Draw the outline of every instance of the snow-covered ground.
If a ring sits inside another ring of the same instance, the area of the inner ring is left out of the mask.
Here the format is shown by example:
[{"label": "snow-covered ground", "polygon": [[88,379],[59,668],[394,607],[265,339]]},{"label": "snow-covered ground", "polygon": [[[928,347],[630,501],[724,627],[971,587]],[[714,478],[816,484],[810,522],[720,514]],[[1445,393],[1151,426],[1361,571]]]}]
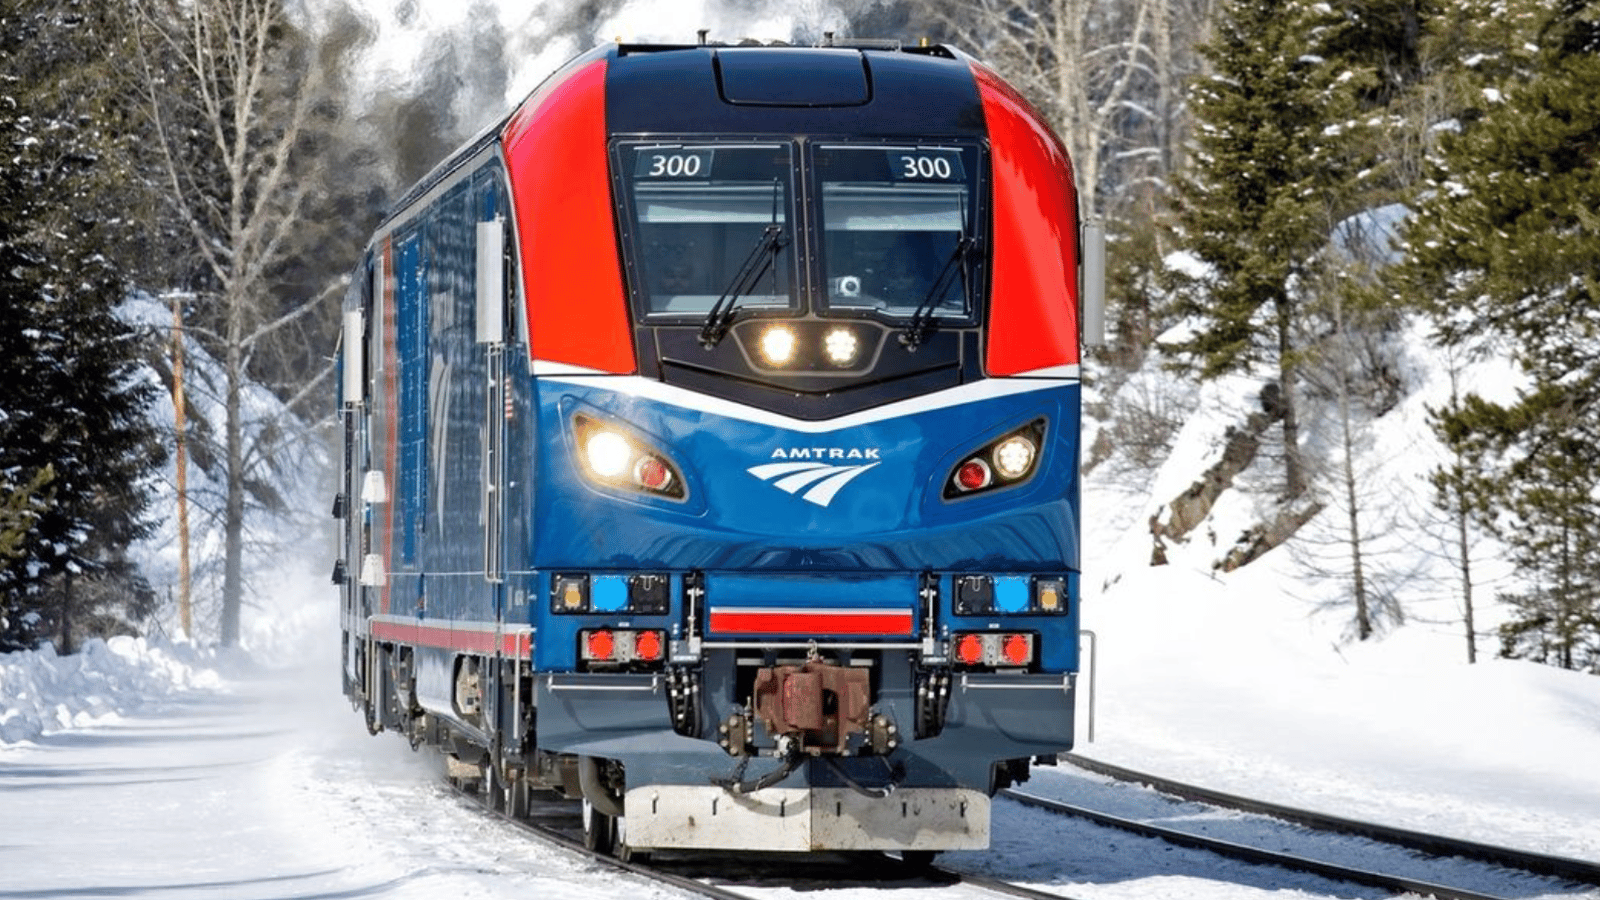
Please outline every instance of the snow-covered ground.
[{"label": "snow-covered ground", "polygon": [[[120,639],[59,659],[48,651],[0,656],[0,804],[6,831],[0,847],[4,897],[272,898],[345,896],[505,898],[535,896],[578,900],[615,894],[617,875],[557,854],[457,804],[436,786],[431,769],[392,734],[371,738],[338,693],[332,592],[314,586],[287,588],[279,610],[292,626],[254,637],[255,657]],[[1223,583],[1195,573],[1135,568],[1089,607],[1100,640],[1097,741],[1079,748],[1096,757],[1232,791],[1369,819],[1600,861],[1600,679],[1514,662],[1494,661],[1468,667],[1407,634],[1371,647],[1335,649],[1263,570]],[[1001,803],[993,852],[950,854],[953,865],[1033,878],[1083,897],[1233,897],[1286,890],[1288,896],[1320,896],[1316,880],[1216,861],[1175,865],[1171,853]],[[1104,788],[1069,770],[1039,770],[1028,789],[1072,800]],[[853,899],[872,893],[859,888],[838,893]]]},{"label": "snow-covered ground", "polygon": [[[1257,385],[1237,379],[1162,401],[1185,412],[1167,465],[1133,476],[1109,463],[1091,473],[1084,490],[1085,625],[1097,633],[1095,742],[1080,728],[1081,753],[1233,792],[1375,821],[1600,862],[1600,678],[1494,658],[1494,644],[1480,646],[1483,662],[1467,666],[1457,609],[1434,549],[1400,528],[1378,542],[1384,566],[1405,574],[1409,624],[1365,644],[1346,641],[1348,608],[1327,605],[1338,596],[1336,578],[1309,576],[1291,551],[1279,550],[1237,572],[1219,576],[1211,564],[1271,501],[1264,460],[1188,542],[1169,545],[1167,566],[1151,568],[1148,519],[1216,459],[1224,428],[1239,421]],[[444,797],[427,765],[392,734],[372,738],[338,693],[336,594],[326,583],[327,561],[307,551],[247,614],[247,652],[227,654],[179,643],[117,639],[62,658],[47,651],[0,655],[0,898],[481,898],[650,896],[650,889],[546,849]],[[1023,873],[1083,898],[1323,896],[1330,888],[1305,879],[1175,854],[1000,804],[993,852],[951,854],[953,864]],[[1434,463],[1423,410],[1449,390],[1443,370],[1420,349],[1408,360],[1406,401],[1363,431],[1358,468],[1368,484],[1391,484],[1416,497],[1415,479]],[[1028,789],[1066,798],[1104,791],[1102,784],[1065,771],[1039,770]],[[374,71],[414,69],[416,40],[384,40]],[[472,5],[434,3],[408,26],[411,39],[440,25],[427,18]],[[681,22],[684,40],[696,24],[716,25],[721,6],[705,6]],[[633,35],[633,4],[617,16],[617,31]],[[505,28],[527,24],[508,11],[522,5],[500,1]],[[1503,373],[1477,369],[1480,384],[1505,383]],[[513,87],[524,91],[530,77],[519,69]],[[1340,896],[1376,896],[1342,887]]]},{"label": "snow-covered ground", "polygon": [[272,898],[546,898],[560,900],[667,896],[653,888],[546,848],[458,803],[441,789],[424,759],[392,736],[370,737],[338,691],[335,597],[303,580],[280,593],[275,626],[255,629],[248,652],[226,653],[119,638],[65,658],[46,651],[0,655],[0,898],[138,898],[142,900],[268,900]]},{"label": "snow-covered ground", "polygon": [[[0,869],[6,873],[0,897],[274,898],[349,897],[589,898],[651,890],[550,851],[444,797],[425,762],[391,734],[370,738],[337,689],[335,593],[320,583],[325,566],[318,559],[276,589],[275,609],[253,618],[246,654],[119,638],[65,658],[46,651],[0,656]],[[1085,616],[1098,635],[1096,742],[1079,744],[1086,755],[1243,794],[1424,830],[1600,862],[1600,679],[1520,662],[1489,660],[1468,667],[1454,627],[1415,624],[1369,644],[1340,643],[1340,614],[1315,610],[1288,555],[1279,552],[1226,577],[1212,575],[1203,538],[1158,569],[1147,566],[1149,496],[1110,477],[1090,479],[1085,498],[1090,566]],[[950,864],[1033,879],[1085,898],[1377,895],[1215,860],[1175,862],[1174,852],[1000,804],[993,852],[950,854]],[[1071,800],[1106,788],[1069,770],[1039,770],[1028,789]],[[863,900],[872,890],[837,891],[840,900]]]},{"label": "snow-covered ground", "polygon": [[[1399,404],[1376,420],[1362,423],[1353,468],[1366,484],[1385,487],[1364,497],[1369,575],[1392,574],[1385,587],[1405,609],[1407,623],[1365,642],[1349,640],[1353,608],[1337,554],[1345,512],[1336,500],[1290,544],[1233,573],[1214,569],[1233,537],[1271,512],[1278,474],[1266,451],[1186,543],[1167,543],[1168,565],[1152,568],[1149,517],[1197,478],[1221,450],[1223,428],[1237,422],[1256,385],[1238,381],[1208,385],[1193,397],[1167,463],[1143,483],[1111,472],[1092,474],[1085,484],[1085,622],[1100,638],[1097,742],[1078,747],[1083,754],[1240,794],[1405,827],[1589,860],[1600,860],[1600,677],[1496,657],[1498,640],[1479,636],[1477,664],[1468,665],[1458,592],[1445,550],[1425,520],[1426,474],[1440,459],[1426,416],[1450,394],[1450,374],[1417,325],[1406,336],[1400,354],[1406,391]],[[1505,613],[1492,599],[1515,576],[1495,564],[1489,544],[1478,544],[1477,631],[1489,633]],[[1462,389],[1503,390],[1515,377],[1491,361],[1457,373]]]}]

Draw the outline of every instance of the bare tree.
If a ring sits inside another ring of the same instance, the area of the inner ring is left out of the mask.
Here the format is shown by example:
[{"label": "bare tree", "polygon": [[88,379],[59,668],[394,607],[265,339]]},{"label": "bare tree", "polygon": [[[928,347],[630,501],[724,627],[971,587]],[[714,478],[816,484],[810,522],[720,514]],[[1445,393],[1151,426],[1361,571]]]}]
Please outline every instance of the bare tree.
[{"label": "bare tree", "polygon": [[[1424,528],[1443,526],[1444,533],[1436,536],[1456,574],[1468,664],[1476,663],[1478,655],[1475,598],[1478,577],[1473,566],[1476,531],[1474,522],[1490,515],[1490,495],[1477,482],[1477,469],[1469,460],[1463,447],[1443,442],[1446,459],[1428,475],[1433,489],[1433,510],[1445,519],[1430,518],[1423,523]],[[1446,346],[1442,348],[1449,359],[1451,396],[1443,409],[1430,409],[1430,424],[1441,436],[1448,425],[1448,418],[1460,405],[1458,348]]]},{"label": "bare tree", "polygon": [[1153,55],[1150,46],[1152,7],[1165,6],[1171,0],[1143,0],[1133,6],[1127,18],[1121,13],[1127,4],[1106,3],[1101,0],[1052,0],[1042,3],[1019,0],[928,0],[930,13],[956,43],[977,53],[1027,96],[1062,136],[1073,158],[1088,210],[1100,210],[1101,162],[1116,143],[1119,125],[1131,111],[1140,107],[1133,91],[1144,84]]},{"label": "bare tree", "polygon": [[331,115],[328,105],[317,103],[329,61],[308,49],[278,0],[136,0],[139,16],[139,59],[163,207],[184,238],[185,250],[174,271],[194,293],[197,308],[187,327],[214,350],[223,374],[221,403],[224,417],[219,456],[227,487],[221,504],[225,554],[220,631],[225,646],[238,643],[244,591],[245,512],[254,488],[270,484],[271,440],[281,440],[286,424],[254,421],[243,403],[250,359],[274,333],[315,310],[332,295],[313,297],[282,313],[270,302],[270,274],[283,260],[315,180],[296,176],[317,117]]},{"label": "bare tree", "polygon": [[1356,215],[1328,227],[1331,240],[1301,284],[1307,315],[1296,343],[1305,348],[1301,371],[1308,398],[1330,413],[1313,425],[1313,446],[1325,447],[1316,479],[1329,507],[1342,514],[1340,523],[1314,526],[1302,537],[1296,555],[1300,563],[1318,574],[1336,575],[1348,584],[1348,600],[1354,607],[1352,626],[1356,640],[1368,640],[1383,624],[1403,621],[1397,588],[1419,577],[1415,571],[1404,571],[1405,555],[1392,552],[1407,542],[1404,526],[1391,511],[1407,487],[1384,480],[1377,469],[1361,464],[1372,432],[1404,392],[1395,357],[1396,311],[1376,301],[1373,289],[1377,272],[1391,259],[1391,219],[1381,211]]},{"label": "bare tree", "polygon": [[[1370,564],[1362,516],[1366,512],[1357,463],[1358,445],[1352,384],[1354,352],[1350,321],[1342,293],[1336,289],[1328,297],[1328,311],[1334,331],[1327,344],[1326,365],[1320,368],[1326,376],[1325,387],[1333,393],[1336,449],[1333,461],[1338,499],[1345,516],[1344,538],[1346,570],[1349,578],[1351,598],[1355,607],[1355,629],[1358,640],[1367,640],[1373,633],[1372,598],[1369,593],[1367,568]],[[1310,382],[1319,367],[1307,366],[1307,375]]]}]

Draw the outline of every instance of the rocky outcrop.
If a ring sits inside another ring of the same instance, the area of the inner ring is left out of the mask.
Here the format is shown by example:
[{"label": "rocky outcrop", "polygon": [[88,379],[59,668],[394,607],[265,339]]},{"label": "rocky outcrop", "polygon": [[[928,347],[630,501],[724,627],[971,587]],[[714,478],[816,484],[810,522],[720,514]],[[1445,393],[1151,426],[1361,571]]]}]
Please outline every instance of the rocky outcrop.
[{"label": "rocky outcrop", "polygon": [[1151,565],[1166,564],[1166,540],[1183,541],[1207,517],[1218,499],[1233,483],[1235,478],[1252,464],[1259,450],[1263,435],[1283,415],[1277,400],[1279,393],[1275,382],[1263,387],[1260,396],[1261,410],[1250,414],[1242,427],[1230,426],[1224,434],[1224,445],[1221,458],[1187,489],[1151,517],[1150,526],[1153,542]]},{"label": "rocky outcrop", "polygon": [[1303,525],[1323,510],[1323,504],[1314,502],[1298,507],[1286,502],[1272,522],[1258,525],[1246,530],[1224,556],[1213,565],[1214,569],[1229,572],[1246,565],[1292,537]]}]

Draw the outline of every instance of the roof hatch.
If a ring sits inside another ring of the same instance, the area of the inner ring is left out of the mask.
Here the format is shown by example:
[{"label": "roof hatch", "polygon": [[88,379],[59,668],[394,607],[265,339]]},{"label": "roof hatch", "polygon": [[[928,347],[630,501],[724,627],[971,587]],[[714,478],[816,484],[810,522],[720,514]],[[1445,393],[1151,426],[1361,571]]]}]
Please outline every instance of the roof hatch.
[{"label": "roof hatch", "polygon": [[[852,49],[799,48],[753,48],[719,48],[715,54],[718,85],[723,101],[735,105],[797,107],[833,107],[866,105],[871,98],[870,72],[863,53]],[[808,72],[804,78],[795,78],[796,56],[805,56],[802,66]]]}]

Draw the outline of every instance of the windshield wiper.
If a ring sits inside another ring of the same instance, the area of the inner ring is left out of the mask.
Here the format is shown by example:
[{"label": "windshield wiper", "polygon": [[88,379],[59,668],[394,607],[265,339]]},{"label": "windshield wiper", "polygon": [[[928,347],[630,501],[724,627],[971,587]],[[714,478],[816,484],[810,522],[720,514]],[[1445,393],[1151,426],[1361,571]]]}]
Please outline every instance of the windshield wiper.
[{"label": "windshield wiper", "polygon": [[703,347],[708,350],[716,346],[726,334],[738,311],[738,299],[751,291],[772,266],[774,259],[787,243],[782,225],[774,223],[765,226],[762,235],[726,289],[709,310],[700,332],[699,339]]},{"label": "windshield wiper", "polygon": [[915,351],[934,329],[934,310],[943,300],[955,278],[959,275],[963,288],[963,298],[970,299],[968,283],[967,261],[976,244],[976,239],[963,234],[957,241],[938,277],[912,315],[904,331],[899,336],[899,342],[911,351]]}]

